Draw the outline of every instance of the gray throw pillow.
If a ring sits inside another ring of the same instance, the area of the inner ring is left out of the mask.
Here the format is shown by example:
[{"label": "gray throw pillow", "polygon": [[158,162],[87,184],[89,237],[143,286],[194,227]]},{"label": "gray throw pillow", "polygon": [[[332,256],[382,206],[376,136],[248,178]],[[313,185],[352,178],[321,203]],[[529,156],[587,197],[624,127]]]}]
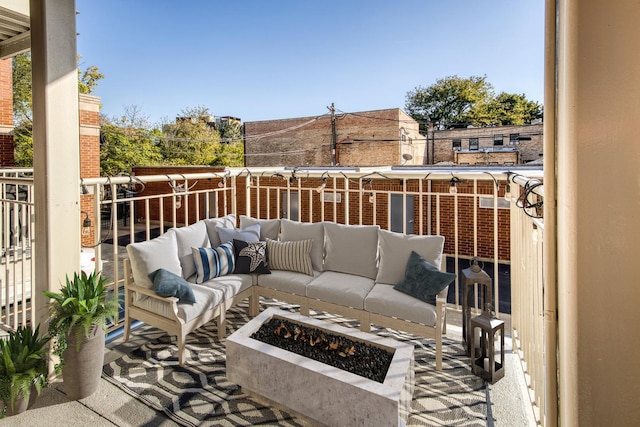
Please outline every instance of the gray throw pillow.
[{"label": "gray throw pillow", "polygon": [[234,239],[239,240],[254,242],[260,240],[260,224],[254,224],[242,229],[228,228],[220,227],[216,227],[217,232],[222,243],[230,242],[234,240]]},{"label": "gray throw pillow", "polygon": [[412,251],[406,266],[404,279],[394,286],[394,289],[419,299],[433,305],[436,305],[436,296],[440,292],[455,280],[455,274],[441,271],[414,251]]},{"label": "gray throw pillow", "polygon": [[158,295],[166,297],[177,297],[181,303],[188,303],[192,304],[196,302],[194,293],[187,281],[181,277],[167,270],[161,268],[156,270],[148,275],[151,281],[153,282],[155,291]]}]

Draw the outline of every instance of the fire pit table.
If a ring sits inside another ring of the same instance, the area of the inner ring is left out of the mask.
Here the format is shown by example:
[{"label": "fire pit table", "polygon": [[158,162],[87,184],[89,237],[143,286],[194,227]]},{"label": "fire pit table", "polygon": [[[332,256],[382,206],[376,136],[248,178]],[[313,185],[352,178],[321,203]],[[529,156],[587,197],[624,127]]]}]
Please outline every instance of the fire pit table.
[{"label": "fire pit table", "polygon": [[[414,363],[413,346],[351,328],[347,328],[333,323],[274,308],[268,308],[227,338],[226,347],[226,362],[227,378],[248,392],[289,409],[297,415],[319,424],[333,426],[403,426],[410,410],[414,386]],[[283,319],[336,336],[385,349],[393,355],[383,383],[366,378],[251,338],[253,334],[274,317]]]}]

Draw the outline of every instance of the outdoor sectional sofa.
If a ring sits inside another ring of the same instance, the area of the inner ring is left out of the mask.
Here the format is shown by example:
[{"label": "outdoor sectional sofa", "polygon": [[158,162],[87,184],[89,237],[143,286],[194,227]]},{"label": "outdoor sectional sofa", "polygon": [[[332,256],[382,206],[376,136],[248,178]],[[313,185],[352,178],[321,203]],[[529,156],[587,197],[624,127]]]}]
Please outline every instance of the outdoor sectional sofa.
[{"label": "outdoor sectional sofa", "polygon": [[[301,314],[308,315],[311,308],[359,320],[361,331],[370,331],[371,324],[387,327],[434,339],[436,344],[436,370],[442,369],[442,336],[446,331],[446,297],[448,286],[435,295],[431,304],[395,289],[394,285],[404,280],[408,260],[417,254],[434,266],[442,267],[444,240],[443,236],[419,236],[390,232],[375,226],[345,225],[330,222],[304,223],[285,219],[263,220],[240,216],[240,228],[235,228],[236,220],[234,214],[219,218],[202,220],[190,226],[170,229],[160,237],[126,246],[129,257],[125,262],[125,313],[124,340],[128,340],[132,320],[136,319],[177,336],[180,365],[185,361],[185,339],[188,334],[213,319],[217,319],[219,339],[225,336],[225,314],[227,309],[245,299],[249,298],[249,314],[254,317],[260,310],[260,296],[300,305]],[[270,274],[254,274],[238,273],[241,262],[257,262],[252,252],[248,258],[238,258],[234,266],[230,266],[225,255],[233,245],[247,245],[240,240],[253,232],[263,242],[250,247],[266,247],[269,256],[255,271],[270,270]],[[195,298],[195,303],[180,302],[176,296],[163,297],[157,294],[152,279],[158,268],[186,280]],[[238,238],[227,244],[229,233]],[[209,278],[217,267],[219,277]]]}]

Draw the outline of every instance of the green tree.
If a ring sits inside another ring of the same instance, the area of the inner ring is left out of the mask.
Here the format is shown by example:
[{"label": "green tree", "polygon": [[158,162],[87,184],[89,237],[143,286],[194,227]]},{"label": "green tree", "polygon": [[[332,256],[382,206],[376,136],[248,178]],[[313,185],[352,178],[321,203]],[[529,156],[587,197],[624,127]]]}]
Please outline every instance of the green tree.
[{"label": "green tree", "polygon": [[220,165],[234,167],[240,167],[244,166],[244,155],[243,132],[242,126],[239,121],[230,120],[222,123],[219,128],[221,139],[221,144],[219,160],[215,165]]},{"label": "green tree", "polygon": [[148,118],[137,106],[127,106],[120,117],[109,119],[101,116],[101,133],[100,162],[101,176],[113,176],[122,173],[130,173],[133,166],[147,166],[163,164],[163,157],[158,143],[162,136],[158,129],[150,129]]},{"label": "green tree", "polygon": [[[14,124],[14,155],[16,167],[31,167],[33,162],[32,119],[32,80],[30,51],[14,56],[12,64]],[[78,93],[89,94],[94,92],[99,82],[104,76],[96,66],[90,66],[83,71],[78,68]]]},{"label": "green tree", "polygon": [[439,79],[433,84],[426,88],[419,86],[407,93],[405,107],[407,111],[414,119],[424,122],[431,122],[446,128],[458,126],[467,126],[470,121],[470,114],[475,106],[489,103],[493,96],[493,86],[487,82],[486,76],[472,76],[466,79],[454,76]]},{"label": "green tree", "polygon": [[426,88],[418,87],[407,93],[405,108],[412,117],[423,124],[431,122],[442,128],[465,127],[470,125],[478,127],[502,125],[513,125],[529,123],[534,119],[542,117],[542,106],[538,103],[527,99],[524,94],[511,94],[503,92],[495,97],[492,85],[488,82],[486,76],[481,77],[473,76],[465,79],[457,76],[450,76],[438,80],[432,85]]},{"label": "green tree", "polygon": [[162,126],[163,142],[161,150],[166,164],[177,165],[215,165],[222,161],[217,157],[221,150],[220,135],[216,129],[213,117],[205,107],[200,106],[193,108],[187,108],[181,111],[174,123],[166,123]]},{"label": "green tree", "polygon": [[524,94],[511,94],[502,92],[493,99],[487,104],[480,105],[473,109],[470,115],[471,122],[475,126],[493,126],[516,125],[521,125],[529,123],[533,120],[542,117],[542,106],[537,102],[528,100]]}]

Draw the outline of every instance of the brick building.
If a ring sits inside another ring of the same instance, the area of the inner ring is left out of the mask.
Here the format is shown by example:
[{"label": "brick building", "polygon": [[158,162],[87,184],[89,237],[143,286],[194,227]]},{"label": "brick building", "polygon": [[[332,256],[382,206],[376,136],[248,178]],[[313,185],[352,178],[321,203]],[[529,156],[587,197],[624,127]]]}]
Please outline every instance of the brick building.
[{"label": "brick building", "polygon": [[[424,161],[424,137],[418,133],[418,123],[399,108],[340,114],[335,115],[335,137],[332,130],[332,115],[249,122],[244,123],[246,166],[325,166],[334,164],[348,166],[399,165],[422,165]],[[333,148],[335,140],[335,155]]]},{"label": "brick building", "polygon": [[428,163],[450,162],[461,164],[480,164],[484,165],[495,164],[521,164],[540,159],[543,154],[543,123],[527,125],[441,130],[429,130],[427,137],[427,149],[430,154]]},{"label": "brick building", "polygon": [[12,59],[8,59],[0,60],[0,167],[10,167],[14,165],[13,136],[13,99],[12,76]]}]

